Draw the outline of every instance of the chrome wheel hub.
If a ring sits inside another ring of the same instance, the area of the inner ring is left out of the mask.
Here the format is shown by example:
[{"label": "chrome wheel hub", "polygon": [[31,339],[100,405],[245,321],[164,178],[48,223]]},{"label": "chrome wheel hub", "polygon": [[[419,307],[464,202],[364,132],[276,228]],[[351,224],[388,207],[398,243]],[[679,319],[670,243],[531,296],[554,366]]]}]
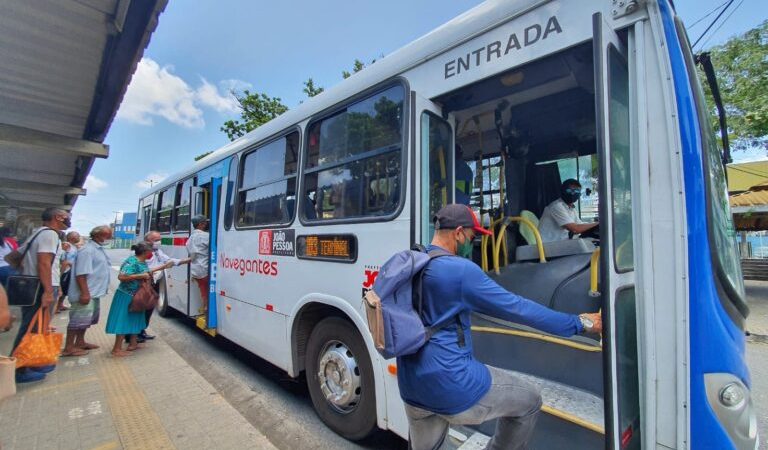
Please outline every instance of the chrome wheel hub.
[{"label": "chrome wheel hub", "polygon": [[352,411],[359,404],[361,391],[361,382],[359,369],[355,357],[344,343],[337,341],[331,341],[326,344],[321,352],[318,367],[318,379],[321,390],[327,401],[332,407],[340,412],[345,413]]}]

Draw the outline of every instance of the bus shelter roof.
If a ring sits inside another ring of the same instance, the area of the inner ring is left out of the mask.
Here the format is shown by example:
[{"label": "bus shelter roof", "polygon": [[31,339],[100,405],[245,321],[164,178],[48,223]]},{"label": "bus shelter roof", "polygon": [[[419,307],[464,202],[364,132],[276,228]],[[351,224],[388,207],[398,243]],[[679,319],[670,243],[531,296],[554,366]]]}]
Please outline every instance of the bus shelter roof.
[{"label": "bus shelter roof", "polygon": [[35,0],[31,1],[0,3],[0,89],[0,224],[24,219],[36,220],[45,207],[60,206],[70,210],[80,195],[85,195],[84,182],[96,158],[107,158],[110,149],[103,142],[135,69],[168,0]]}]

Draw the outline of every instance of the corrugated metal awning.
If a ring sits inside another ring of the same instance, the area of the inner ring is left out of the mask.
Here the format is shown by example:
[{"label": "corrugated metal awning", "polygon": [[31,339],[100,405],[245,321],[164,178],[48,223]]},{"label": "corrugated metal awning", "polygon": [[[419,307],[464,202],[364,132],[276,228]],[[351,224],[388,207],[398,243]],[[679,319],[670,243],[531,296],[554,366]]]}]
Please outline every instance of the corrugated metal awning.
[{"label": "corrugated metal awning", "polygon": [[132,75],[157,24],[158,17],[167,4],[167,0],[26,0],[22,1],[0,1],[0,223],[10,215],[37,217],[41,210],[49,206],[73,207],[79,195],[85,195],[83,185],[95,159],[108,157],[108,147],[102,144]]},{"label": "corrugated metal awning", "polygon": [[768,182],[750,187],[748,191],[731,195],[729,200],[734,219],[736,229],[740,231],[758,231],[768,229]]}]

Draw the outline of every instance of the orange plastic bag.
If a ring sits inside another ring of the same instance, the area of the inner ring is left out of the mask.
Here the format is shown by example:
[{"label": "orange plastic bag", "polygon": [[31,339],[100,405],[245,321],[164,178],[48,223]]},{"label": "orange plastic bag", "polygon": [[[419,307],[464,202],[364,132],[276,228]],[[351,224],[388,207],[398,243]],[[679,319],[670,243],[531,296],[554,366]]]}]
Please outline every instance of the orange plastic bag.
[{"label": "orange plastic bag", "polygon": [[[56,364],[60,355],[63,338],[62,333],[56,333],[50,332],[48,327],[50,320],[46,308],[41,307],[35,317],[32,321],[25,335],[18,346],[13,353],[12,356],[16,358],[16,368],[31,367],[38,367]],[[33,332],[34,328],[38,332]]]}]

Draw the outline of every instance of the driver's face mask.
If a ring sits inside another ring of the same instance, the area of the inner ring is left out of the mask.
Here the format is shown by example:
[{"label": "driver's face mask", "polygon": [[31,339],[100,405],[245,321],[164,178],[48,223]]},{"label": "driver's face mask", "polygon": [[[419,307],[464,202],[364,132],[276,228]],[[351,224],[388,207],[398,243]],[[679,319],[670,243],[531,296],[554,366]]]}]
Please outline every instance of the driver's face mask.
[{"label": "driver's face mask", "polygon": [[563,191],[562,196],[563,201],[569,204],[574,203],[580,199],[581,195],[581,188],[568,188]]}]

